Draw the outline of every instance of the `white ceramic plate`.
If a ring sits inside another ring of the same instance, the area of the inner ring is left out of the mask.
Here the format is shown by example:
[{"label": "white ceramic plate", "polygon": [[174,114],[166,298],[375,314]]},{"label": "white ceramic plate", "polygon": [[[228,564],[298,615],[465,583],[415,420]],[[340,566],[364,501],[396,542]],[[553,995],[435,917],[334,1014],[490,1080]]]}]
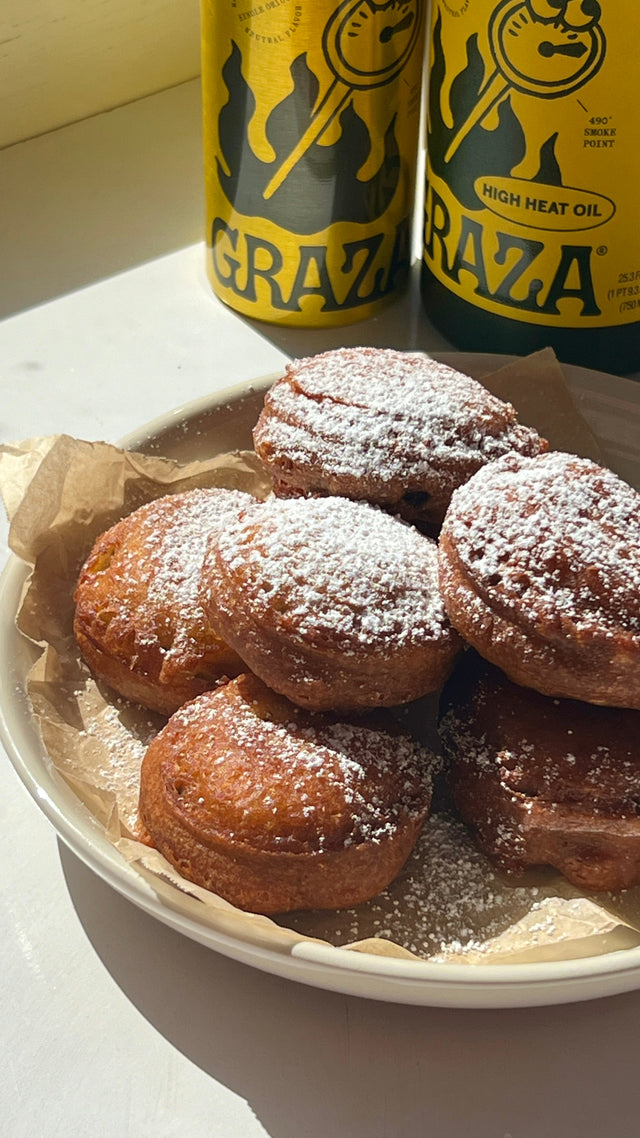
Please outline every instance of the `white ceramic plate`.
[{"label": "white ceramic plate", "polygon": [[[530,1006],[576,1001],[624,992],[640,987],[640,948],[576,960],[525,965],[451,965],[375,956],[315,943],[301,942],[291,951],[266,948],[256,940],[233,937],[175,911],[161,901],[140,875],[124,861],[105,836],[102,828],[56,773],[44,749],[25,694],[25,678],[36,649],[17,632],[14,621],[25,577],[25,566],[16,558],[10,559],[0,582],[0,655],[6,666],[0,671],[0,733],[4,746],[22,781],[68,847],[97,874],[136,905],[183,934],[234,959],[278,975],[342,993],[408,1004],[472,1008]],[[273,375],[182,407],[128,436],[122,443],[130,448],[163,454],[183,461],[238,447],[250,447],[250,433]],[[640,472],[640,384],[574,368],[566,368],[567,376],[582,410],[622,474],[638,484]],[[478,378],[505,362],[505,358],[452,354],[438,356]]]}]

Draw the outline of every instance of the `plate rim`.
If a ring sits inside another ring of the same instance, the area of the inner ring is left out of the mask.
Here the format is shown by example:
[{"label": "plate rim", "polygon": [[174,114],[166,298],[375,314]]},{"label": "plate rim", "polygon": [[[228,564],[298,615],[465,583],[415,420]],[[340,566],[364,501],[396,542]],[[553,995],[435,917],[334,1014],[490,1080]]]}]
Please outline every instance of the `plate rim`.
[{"label": "plate rim", "polygon": [[[640,987],[640,946],[568,960],[505,964],[440,963],[426,960],[384,956],[306,940],[278,948],[231,935],[173,909],[121,855],[97,821],[56,770],[52,768],[22,684],[17,695],[13,665],[0,673],[0,739],[20,780],[65,845],[99,877],[134,904],[169,927],[229,957],[271,973],[328,990],[412,1005],[466,1008],[494,1008],[556,1004],[624,992]],[[127,433],[116,445],[129,450],[176,422],[215,410],[265,389],[283,372],[279,369],[184,403]],[[32,643],[15,627],[16,608],[31,567],[12,552],[0,576],[0,645]],[[432,352],[434,358],[461,365],[469,356],[507,363],[518,357],[483,353]],[[563,364],[573,374],[606,375]],[[70,815],[64,807],[67,795],[76,801]],[[22,735],[11,717],[23,718]],[[611,380],[634,383],[612,375]]]}]

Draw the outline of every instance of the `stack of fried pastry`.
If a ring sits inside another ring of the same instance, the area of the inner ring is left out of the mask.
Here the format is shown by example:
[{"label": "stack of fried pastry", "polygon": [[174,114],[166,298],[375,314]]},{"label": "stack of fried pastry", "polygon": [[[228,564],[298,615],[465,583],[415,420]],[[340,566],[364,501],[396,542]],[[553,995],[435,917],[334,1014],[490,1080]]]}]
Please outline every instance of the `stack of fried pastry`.
[{"label": "stack of fried pastry", "polygon": [[[143,834],[184,874],[241,907],[263,912],[356,904],[385,888],[409,856],[430,805],[437,759],[381,711],[441,690],[462,645],[449,620],[438,585],[437,543],[405,519],[439,525],[452,490],[475,470],[515,447],[526,454],[544,451],[545,441],[517,423],[514,411],[470,379],[418,355],[368,349],[348,349],[295,364],[269,396],[255,438],[266,439],[268,414],[295,373],[310,397],[298,418],[310,417],[311,445],[329,480],[315,481],[297,444],[287,463],[292,488],[276,475],[276,494],[265,503],[226,490],[199,490],[149,503],[99,537],[80,575],[76,591],[75,635],[93,674],[122,695],[171,717],[149,748],[141,771],[140,816]],[[351,478],[333,480],[336,465]]]},{"label": "stack of fried pastry", "polygon": [[436,542],[368,504],[339,498],[259,502],[239,492],[212,489],[165,497],[144,506],[100,536],[82,569],[76,590],[75,632],[81,651],[95,674],[125,697],[172,716],[148,749],[141,770],[140,811],[143,837],[157,847],[183,875],[241,907],[260,912],[353,905],[376,894],[395,877],[411,851],[430,806],[436,758],[377,711],[441,688],[461,644],[449,623],[438,588]]},{"label": "stack of fried pastry", "polygon": [[520,871],[531,865],[552,865],[578,887],[597,890],[622,889],[640,881],[640,495],[609,471],[587,460],[559,452],[528,458],[512,454],[480,472],[454,494],[440,535],[439,558],[441,587],[452,623],[473,649],[445,689],[440,729],[455,802],[483,850],[505,870]]},{"label": "stack of fried pastry", "polygon": [[149,748],[141,770],[140,817],[155,846],[186,876],[243,908],[263,913],[301,908],[337,908],[355,904],[378,893],[394,878],[410,853],[430,805],[435,758],[428,750],[394,728],[391,720],[362,720],[362,713],[405,702],[440,688],[450,671],[460,643],[447,618],[437,584],[437,547],[431,539],[367,504],[333,497],[300,501],[271,500],[246,506],[211,536],[201,570],[199,599],[211,625],[250,670],[235,681],[201,696],[176,713]]},{"label": "stack of fried pastry", "polygon": [[[293,363],[268,394],[253,436],[257,452],[273,480],[274,494],[265,503],[231,491],[213,490],[166,498],[142,508],[100,538],[81,573],[76,594],[76,636],[93,673],[123,695],[171,716],[143,759],[140,795],[141,832],[183,875],[240,907],[262,913],[357,904],[385,888],[405,863],[429,810],[437,760],[383,711],[442,689],[466,640],[495,662],[517,682],[566,699],[625,704],[635,664],[639,541],[622,537],[636,503],[615,497],[621,484],[605,471],[553,454],[535,431],[518,423],[514,410],[467,377],[417,354],[367,348],[339,350]],[[448,681],[443,736],[455,787],[472,780],[457,796],[462,813],[472,825],[467,799],[482,816],[488,767],[502,769],[472,755],[474,697],[459,679]],[[502,782],[492,774],[491,825],[475,826],[484,847],[509,869],[527,864],[521,815],[499,814]],[[558,793],[546,776],[524,782],[535,796],[575,802],[582,764]],[[626,809],[633,777],[617,799],[611,779],[598,802]],[[535,514],[541,502],[541,516],[559,519],[555,529],[535,529]],[[539,842],[533,855],[565,868]],[[589,513],[596,501],[607,504],[597,525]],[[564,690],[566,678],[579,677],[581,690]],[[540,674],[553,675],[551,687],[540,686]],[[519,841],[502,840],[510,825]],[[433,538],[445,518],[439,547]],[[542,820],[558,812],[552,801]],[[603,534],[608,554],[599,561]]]}]

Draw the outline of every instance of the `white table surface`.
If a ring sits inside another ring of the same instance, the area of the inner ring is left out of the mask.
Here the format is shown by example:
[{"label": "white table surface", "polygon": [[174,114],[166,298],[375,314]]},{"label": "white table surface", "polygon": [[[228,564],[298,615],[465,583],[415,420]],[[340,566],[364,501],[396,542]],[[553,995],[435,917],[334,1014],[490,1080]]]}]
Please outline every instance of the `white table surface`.
[{"label": "white table surface", "polygon": [[[570,1006],[510,1011],[455,1011],[386,1004],[328,993],[249,969],[182,937],[129,904],[67,851],[27,794],[8,761],[0,761],[0,1132],[10,1138],[115,1138],[119,1136],[254,1138],[628,1138],[638,1133],[637,1051],[640,1032],[640,992]],[[96,190],[89,204],[71,186],[69,211],[63,207],[65,177],[91,166],[91,149],[116,135],[113,118],[101,115],[86,153],[86,124],[29,145],[0,165],[12,186],[7,205],[9,264],[2,287],[3,312],[12,312],[0,327],[0,438],[4,441],[59,432],[113,441],[171,407],[281,366],[284,347],[296,352],[299,334],[271,333],[271,341],[217,303],[205,280],[202,245],[189,243],[200,194],[174,187],[173,211],[184,205],[185,246],[173,218],[164,256],[145,230],[140,246],[132,248],[130,220],[125,238],[111,216],[107,252],[96,242],[90,265],[75,234],[112,199],[108,185]],[[423,320],[415,291],[374,322],[304,341],[311,352],[340,340],[440,348],[444,343]],[[57,210],[54,228],[40,217],[18,243],[14,227],[26,223],[31,197],[20,189],[40,175],[43,203],[51,186]],[[193,124],[193,92],[176,91],[170,125],[193,180],[199,176],[197,146],[185,157],[180,115]],[[129,113],[128,154],[137,129],[149,145],[148,115],[157,129],[159,100],[136,105]],[[142,192],[118,173],[124,203]],[[157,218],[168,205],[161,195],[152,205]],[[46,268],[37,279],[38,258]],[[0,536],[6,554],[5,523]]]}]

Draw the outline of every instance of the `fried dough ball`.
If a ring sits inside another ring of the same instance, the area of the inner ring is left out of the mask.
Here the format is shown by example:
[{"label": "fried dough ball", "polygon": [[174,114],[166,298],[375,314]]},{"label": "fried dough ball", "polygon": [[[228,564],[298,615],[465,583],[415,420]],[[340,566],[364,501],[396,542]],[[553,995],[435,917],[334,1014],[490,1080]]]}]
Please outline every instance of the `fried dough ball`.
[{"label": "fried dough ball", "polygon": [[329,497],[312,499],[271,499],[257,507],[249,507],[211,543],[204,570],[211,621],[254,673],[293,702],[312,709],[350,710],[406,703],[441,687],[459,649],[459,639],[448,623],[438,585],[436,544],[417,530],[364,503]]},{"label": "fried dough ball", "polygon": [[611,472],[586,459],[558,452],[531,458],[511,455],[484,469],[454,495],[442,529],[439,551],[440,581],[450,619],[460,633],[478,652],[506,672],[514,681],[546,694],[606,705],[640,708],[640,495]]},{"label": "fried dough ball", "polygon": [[168,716],[187,700],[213,686],[220,677],[231,677],[243,670],[242,662],[217,631],[203,611],[200,592],[200,575],[209,536],[235,518],[244,504],[256,501],[244,492],[213,487],[166,496],[145,504],[99,537],[81,571],[75,592],[74,631],[81,653],[92,671],[123,697]]},{"label": "fried dough ball", "polygon": [[466,481],[476,470],[511,450],[534,455],[548,447],[534,430],[518,423],[514,407],[490,394],[480,383],[422,354],[367,347],[337,349],[291,363],[269,392],[253,434],[255,450],[271,476],[277,496],[339,495],[376,504],[432,532],[440,525],[454,488]]},{"label": "fried dough ball", "polygon": [[454,800],[461,816],[474,833],[481,849],[501,868],[516,873],[530,866],[553,866],[578,888],[594,890],[620,890],[640,883],[640,711],[603,707],[576,701],[550,698],[512,683],[496,668],[469,651],[444,689],[440,730]]},{"label": "fried dough ball", "polygon": [[141,770],[140,817],[154,845],[184,877],[216,893],[239,908],[259,913],[275,913],[298,909],[341,908],[359,904],[381,891],[397,875],[414,845],[430,806],[435,757],[390,724],[347,723],[302,711],[268,689],[257,677],[246,674],[192,701],[176,712],[148,748]]}]

